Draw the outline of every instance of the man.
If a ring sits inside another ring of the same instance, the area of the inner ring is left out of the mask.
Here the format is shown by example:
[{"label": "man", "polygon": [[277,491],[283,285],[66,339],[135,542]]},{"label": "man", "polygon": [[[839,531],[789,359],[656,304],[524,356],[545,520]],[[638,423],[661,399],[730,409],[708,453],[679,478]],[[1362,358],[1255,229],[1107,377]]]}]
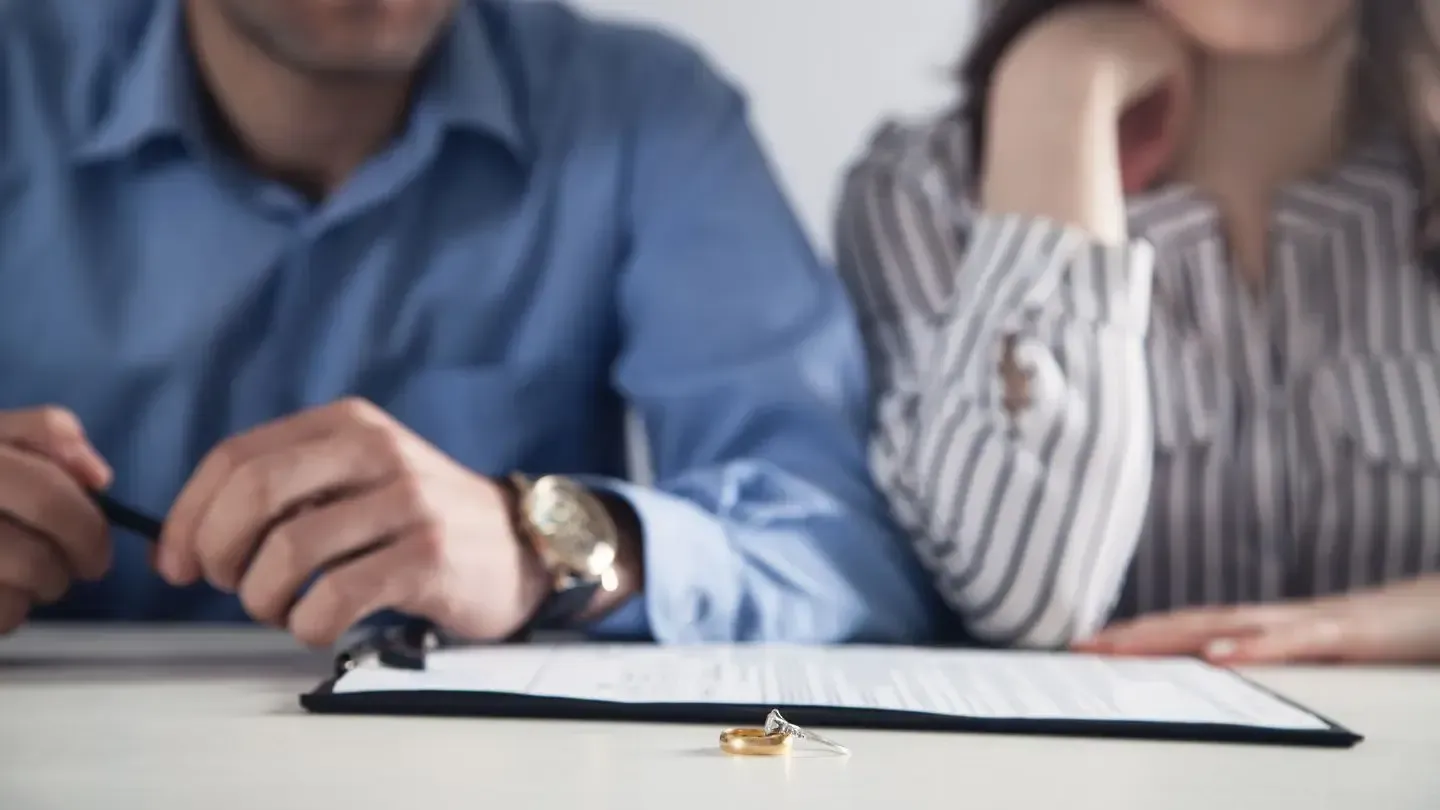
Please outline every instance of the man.
[{"label": "man", "polygon": [[[502,639],[539,623],[673,643],[718,640],[913,640],[928,631],[925,591],[864,473],[865,384],[858,337],[838,283],[814,260],[747,127],[742,100],[685,48],[644,30],[597,24],[551,3],[460,0],[0,0],[0,627],[10,631],[27,619],[259,620],[319,646],[381,610],[423,617],[467,639]],[[158,545],[108,530],[91,494],[106,488],[115,499],[168,515]],[[654,452],[655,489],[624,483],[626,405],[642,417]]]}]

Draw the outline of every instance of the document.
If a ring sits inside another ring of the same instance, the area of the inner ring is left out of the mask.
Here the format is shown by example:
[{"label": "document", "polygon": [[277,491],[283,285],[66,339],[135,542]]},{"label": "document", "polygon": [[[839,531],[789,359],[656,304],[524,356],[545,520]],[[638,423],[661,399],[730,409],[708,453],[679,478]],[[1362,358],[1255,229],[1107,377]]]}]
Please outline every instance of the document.
[{"label": "document", "polygon": [[725,704],[889,710],[964,718],[1215,724],[1290,730],[1324,730],[1331,726],[1324,720],[1273,695],[1232,672],[1192,659],[1117,659],[1060,653],[877,647],[705,646],[681,647],[565,644],[442,650],[430,654],[423,672],[363,666],[342,675],[332,687],[335,694],[411,691],[486,692],[635,704]]}]

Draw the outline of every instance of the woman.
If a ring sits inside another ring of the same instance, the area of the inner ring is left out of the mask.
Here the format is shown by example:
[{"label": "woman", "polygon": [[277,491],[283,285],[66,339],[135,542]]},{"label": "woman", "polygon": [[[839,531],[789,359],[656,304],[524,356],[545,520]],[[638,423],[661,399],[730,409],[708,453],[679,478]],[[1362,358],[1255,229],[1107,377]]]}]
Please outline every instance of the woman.
[{"label": "woman", "polygon": [[859,303],[882,396],[872,453],[877,474],[946,598],[974,635],[993,643],[1131,653],[1203,653],[1223,662],[1303,660],[1440,660],[1440,326],[1440,227],[1440,137],[1436,123],[1440,81],[1431,31],[1440,14],[1417,0],[1006,0],[996,3],[962,75],[969,101],[958,111],[919,127],[885,126],[850,176],[838,226],[842,269]]}]

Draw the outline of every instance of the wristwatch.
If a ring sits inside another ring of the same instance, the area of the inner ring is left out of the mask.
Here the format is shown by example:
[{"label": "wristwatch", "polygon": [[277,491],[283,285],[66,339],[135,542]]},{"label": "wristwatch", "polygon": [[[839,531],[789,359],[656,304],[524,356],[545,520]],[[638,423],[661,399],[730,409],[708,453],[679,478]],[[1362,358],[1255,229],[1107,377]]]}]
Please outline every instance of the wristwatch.
[{"label": "wristwatch", "polygon": [[531,623],[529,630],[566,626],[588,607],[598,589],[611,593],[619,587],[616,565],[621,537],[619,529],[600,498],[572,479],[557,475],[544,476],[533,480],[519,473],[509,476],[516,498],[515,520],[517,533],[531,544],[552,580],[552,593]]}]

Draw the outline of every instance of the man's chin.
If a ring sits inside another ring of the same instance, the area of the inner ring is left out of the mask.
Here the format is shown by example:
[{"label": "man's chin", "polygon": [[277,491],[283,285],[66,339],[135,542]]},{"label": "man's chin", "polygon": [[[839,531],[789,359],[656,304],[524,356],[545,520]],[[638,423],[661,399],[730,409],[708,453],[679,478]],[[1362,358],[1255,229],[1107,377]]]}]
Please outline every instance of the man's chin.
[{"label": "man's chin", "polygon": [[418,55],[410,53],[398,54],[378,52],[368,52],[361,54],[272,54],[272,58],[276,58],[295,72],[320,81],[333,82],[360,82],[395,79],[412,75],[424,63],[424,54]]}]

